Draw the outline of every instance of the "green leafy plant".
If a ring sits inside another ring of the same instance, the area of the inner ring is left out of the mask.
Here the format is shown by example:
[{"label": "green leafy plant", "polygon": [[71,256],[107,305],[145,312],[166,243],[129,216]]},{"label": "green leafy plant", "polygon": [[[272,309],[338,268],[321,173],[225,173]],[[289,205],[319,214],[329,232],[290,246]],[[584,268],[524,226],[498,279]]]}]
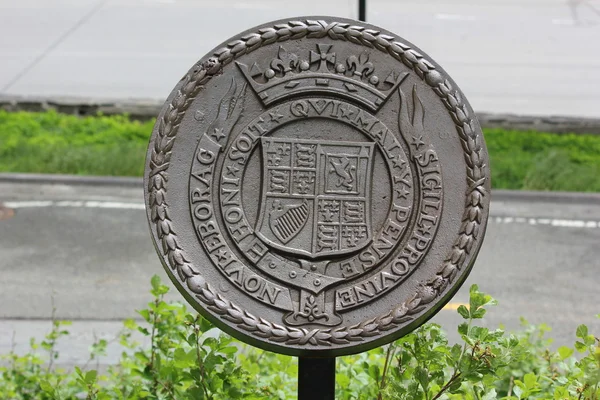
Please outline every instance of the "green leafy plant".
[{"label": "green leafy plant", "polygon": [[443,398],[470,399],[495,398],[497,376],[503,373],[517,353],[518,340],[513,336],[505,336],[502,330],[491,331],[487,328],[477,326],[473,323],[485,315],[487,306],[495,305],[495,301],[488,295],[481,293],[475,284],[470,290],[470,303],[468,308],[461,304],[457,312],[466,320],[457,328],[464,343],[451,345],[438,325],[428,324],[392,345],[397,347],[392,352],[395,358],[390,384],[385,393],[392,399],[426,399],[431,400]]},{"label": "green leafy plant", "polygon": [[[0,399],[69,399],[213,399],[296,399],[298,369],[295,358],[262,351],[243,344],[219,332],[202,316],[187,311],[183,304],[163,301],[168,289],[156,275],[151,281],[152,300],[145,309],[139,311],[142,321],[126,320],[122,330],[114,341],[98,340],[92,345],[88,362],[69,371],[57,368],[53,360],[60,358],[55,346],[58,341],[68,339],[67,323],[53,319],[50,331],[41,343],[31,342],[31,352],[20,356],[13,350],[0,357]],[[461,339],[460,343],[450,343],[441,327],[435,324],[426,324],[410,334],[386,346],[355,355],[338,358],[336,373],[336,398],[343,400],[414,400],[477,400],[504,399],[600,400],[600,341],[583,324],[577,328],[574,348],[563,346],[554,351],[549,349],[548,326],[531,326],[523,320],[523,330],[516,334],[507,335],[501,329],[491,330],[477,324],[496,301],[473,285],[470,290],[470,305],[459,307],[458,312],[465,321],[458,326]],[[116,345],[117,340],[123,351],[120,361],[103,372],[88,366],[105,355],[107,346]],[[140,332],[150,343],[144,346],[131,340],[133,332]]]}]

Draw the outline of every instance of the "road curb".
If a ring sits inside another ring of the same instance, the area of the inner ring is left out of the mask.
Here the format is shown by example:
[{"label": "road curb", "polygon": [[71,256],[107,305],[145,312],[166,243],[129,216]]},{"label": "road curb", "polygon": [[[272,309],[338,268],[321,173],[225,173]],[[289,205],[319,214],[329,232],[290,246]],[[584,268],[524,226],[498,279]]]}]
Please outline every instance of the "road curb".
[{"label": "road curb", "polygon": [[535,191],[505,190],[506,189],[496,189],[492,191],[492,201],[507,201],[522,202],[541,203],[564,204],[583,204],[600,205],[600,193],[563,192]]},{"label": "road curb", "polygon": [[[159,99],[113,99],[70,97],[45,97],[19,96],[0,94],[0,109],[8,111],[33,111],[38,112],[52,109],[62,113],[82,116],[102,114],[107,115],[128,114],[135,119],[146,120],[156,117],[159,113],[164,101]],[[507,114],[499,114],[483,112],[478,112],[477,115],[482,127],[487,128],[498,128],[510,130],[530,130],[562,134],[564,133],[591,134],[600,135],[600,118],[571,117],[563,116],[539,116]]]},{"label": "road curb", "polygon": [[102,186],[128,187],[133,188],[137,187],[142,188],[143,182],[142,178],[138,177],[123,177],[101,176],[84,176],[74,175],[52,174],[7,173],[0,173],[0,183],[46,184],[47,185]]},{"label": "road curb", "polygon": [[[142,188],[143,182],[142,177],[87,176],[52,174],[7,173],[0,173],[0,183],[13,183],[54,185],[107,186],[137,188]],[[497,189],[492,191],[492,201],[535,202],[561,204],[591,204],[596,205],[600,204],[600,193],[557,192],[525,191]]]}]

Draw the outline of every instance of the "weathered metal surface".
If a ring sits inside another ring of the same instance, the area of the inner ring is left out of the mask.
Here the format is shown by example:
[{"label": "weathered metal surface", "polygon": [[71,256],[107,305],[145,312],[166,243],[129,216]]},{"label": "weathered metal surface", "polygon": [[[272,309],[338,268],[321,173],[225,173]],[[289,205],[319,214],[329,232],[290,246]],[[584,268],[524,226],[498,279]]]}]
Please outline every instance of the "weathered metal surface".
[{"label": "weathered metal surface", "polygon": [[173,90],[159,116],[149,145],[145,177],[146,204],[153,241],[170,278],[189,302],[222,329],[243,340],[269,350],[300,356],[333,356],[363,351],[404,335],[423,323],[445,304],[468,275],[483,240],[488,214],[490,183],[487,152],[476,116],[457,86],[435,62],[410,43],[380,28],[350,20],[315,17],[269,23],[245,32],[224,43],[194,65]]}]

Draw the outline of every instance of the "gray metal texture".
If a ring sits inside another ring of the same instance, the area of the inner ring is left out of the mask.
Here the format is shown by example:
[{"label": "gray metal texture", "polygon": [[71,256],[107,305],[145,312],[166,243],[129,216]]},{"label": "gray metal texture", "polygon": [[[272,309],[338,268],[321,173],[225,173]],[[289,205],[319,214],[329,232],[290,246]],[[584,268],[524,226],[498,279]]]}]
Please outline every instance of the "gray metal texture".
[{"label": "gray metal texture", "polygon": [[488,215],[490,183],[487,153],[478,121],[462,93],[442,68],[412,44],[378,27],[350,20],[327,17],[303,17],[293,20],[275,21],[246,31],[222,44],[196,63],[176,86],[161,111],[149,145],[144,181],[147,212],[155,247],[170,278],[190,304],[225,331],[249,343],[272,351],[301,356],[335,356],[363,351],[407,334],[435,314],[451,297],[469,273],[482,242]]}]

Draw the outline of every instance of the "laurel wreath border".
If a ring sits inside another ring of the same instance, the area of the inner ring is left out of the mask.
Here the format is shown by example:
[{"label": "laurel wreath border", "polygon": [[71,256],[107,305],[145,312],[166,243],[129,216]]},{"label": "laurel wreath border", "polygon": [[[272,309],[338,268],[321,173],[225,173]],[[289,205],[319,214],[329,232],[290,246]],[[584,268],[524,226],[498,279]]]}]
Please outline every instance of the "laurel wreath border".
[{"label": "laurel wreath border", "polygon": [[[287,345],[303,345],[326,346],[333,344],[346,344],[362,341],[366,338],[379,335],[411,320],[446,289],[459,272],[478,236],[483,216],[483,199],[488,194],[484,186],[487,178],[482,153],[481,136],[476,134],[475,122],[457,90],[419,53],[393,37],[371,29],[340,22],[329,22],[322,20],[289,21],[262,29],[231,42],[215,52],[214,56],[190,70],[184,78],[179,90],[157,123],[157,135],[152,146],[148,184],[150,214],[165,255],[171,268],[176,271],[181,281],[214,313],[254,336]],[[203,87],[211,78],[222,73],[222,68],[241,55],[251,52],[266,44],[304,38],[329,38],[358,44],[386,52],[409,67],[434,90],[448,110],[456,126],[463,150],[467,168],[467,182],[468,186],[464,212],[458,237],[449,255],[432,279],[419,286],[414,295],[387,313],[361,322],[355,325],[324,329],[293,328],[277,324],[251,314],[223,297],[207,282],[190,262],[184,251],[180,246],[170,218],[167,200],[168,169],[173,146],[178,129],[186,110]]]}]

